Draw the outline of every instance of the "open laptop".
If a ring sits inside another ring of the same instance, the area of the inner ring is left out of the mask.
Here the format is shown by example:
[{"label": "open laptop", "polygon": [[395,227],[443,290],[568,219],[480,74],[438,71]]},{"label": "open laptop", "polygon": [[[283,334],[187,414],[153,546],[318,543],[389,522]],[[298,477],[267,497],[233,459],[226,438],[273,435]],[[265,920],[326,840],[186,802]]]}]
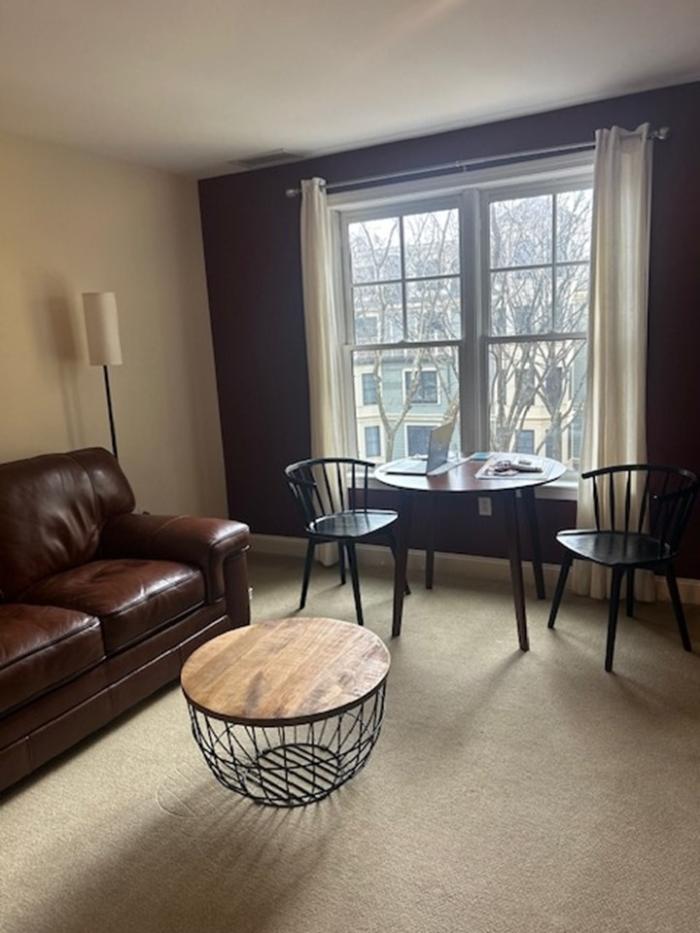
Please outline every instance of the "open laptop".
[{"label": "open laptop", "polygon": [[456,417],[440,426],[431,430],[430,434],[427,458],[408,457],[393,462],[387,465],[384,471],[386,474],[401,475],[429,475],[444,465],[448,462],[450,444],[455,425]]}]

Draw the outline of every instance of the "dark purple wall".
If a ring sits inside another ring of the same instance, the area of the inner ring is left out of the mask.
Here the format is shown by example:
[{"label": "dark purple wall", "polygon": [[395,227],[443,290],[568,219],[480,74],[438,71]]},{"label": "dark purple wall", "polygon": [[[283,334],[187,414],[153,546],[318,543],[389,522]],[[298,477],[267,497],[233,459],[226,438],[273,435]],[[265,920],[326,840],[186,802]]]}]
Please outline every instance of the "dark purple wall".
[{"label": "dark purple wall", "polygon": [[[592,140],[596,128],[617,124],[631,129],[643,122],[672,128],[670,140],[654,145],[648,382],[648,439],[650,460],[700,469],[700,82],[481,126],[328,156],[250,173],[229,175],[200,182],[200,201],[230,510],[230,514],[249,523],[255,533],[300,534],[300,524],[282,477],[284,465],[309,455],[308,396],[300,265],[299,201],[285,198],[285,188],[298,186],[299,180],[317,175],[332,181],[450,161]],[[499,556],[505,552],[497,520],[476,517],[476,503],[466,500],[462,509],[439,507],[438,549]],[[549,540],[556,529],[574,523],[573,505],[548,501],[541,504],[542,536]],[[700,578],[700,507],[687,536],[679,573]],[[545,557],[556,558],[556,549],[547,544]]]}]

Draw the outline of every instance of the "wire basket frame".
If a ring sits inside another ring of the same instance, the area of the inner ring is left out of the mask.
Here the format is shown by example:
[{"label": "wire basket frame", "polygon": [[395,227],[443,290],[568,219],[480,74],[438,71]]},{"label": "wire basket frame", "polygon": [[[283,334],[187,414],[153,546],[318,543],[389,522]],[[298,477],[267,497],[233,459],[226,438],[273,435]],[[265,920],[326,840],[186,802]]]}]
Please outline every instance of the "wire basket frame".
[{"label": "wire basket frame", "polygon": [[258,726],[231,722],[209,716],[188,702],[193,735],[210,770],[222,785],[260,804],[277,807],[303,806],[321,800],[353,777],[366,763],[379,736],[384,715],[386,680],[375,691],[356,706],[324,719],[293,725]]}]

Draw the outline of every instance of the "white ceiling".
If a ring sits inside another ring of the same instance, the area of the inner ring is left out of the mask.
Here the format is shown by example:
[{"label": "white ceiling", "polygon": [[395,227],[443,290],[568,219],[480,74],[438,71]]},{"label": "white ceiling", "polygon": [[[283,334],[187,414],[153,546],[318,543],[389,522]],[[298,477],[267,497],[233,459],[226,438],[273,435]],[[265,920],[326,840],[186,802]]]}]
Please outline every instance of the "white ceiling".
[{"label": "white ceiling", "polygon": [[0,129],[85,148],[95,152],[200,175],[221,169],[227,162],[282,148],[301,153],[324,152],[516,115],[700,77],[700,0],[0,0]]}]

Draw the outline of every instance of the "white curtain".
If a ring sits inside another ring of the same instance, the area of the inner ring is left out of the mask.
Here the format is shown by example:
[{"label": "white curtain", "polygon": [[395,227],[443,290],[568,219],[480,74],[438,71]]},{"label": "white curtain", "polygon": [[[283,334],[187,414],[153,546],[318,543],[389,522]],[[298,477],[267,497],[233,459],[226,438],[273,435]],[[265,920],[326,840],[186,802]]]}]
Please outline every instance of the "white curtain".
[{"label": "white curtain", "polygon": [[[335,302],[333,245],[330,213],[323,179],[314,178],[302,181],[301,222],[301,251],[311,427],[311,455],[315,457],[347,455],[347,425],[346,410],[342,394],[343,348]],[[325,563],[332,563],[336,556],[335,549],[329,545],[317,548],[318,559]]]},{"label": "white curtain", "polygon": [[[646,462],[646,371],[648,282],[652,148],[649,124],[644,124],[631,133],[617,127],[597,131],[595,159],[587,396],[580,471],[618,464]],[[573,577],[574,592],[604,599],[608,593],[607,575],[603,568],[588,562],[576,562]],[[577,528],[595,527],[591,480],[580,480]],[[637,596],[652,599],[653,583],[648,574],[637,574]],[[607,503],[603,502],[602,519],[608,519]]]},{"label": "white curtain", "polygon": [[313,457],[345,455],[347,435],[345,409],[342,397],[342,345],[335,305],[333,249],[330,212],[328,208],[324,182],[320,177],[302,181],[301,224],[302,271],[311,420],[311,452]]}]

